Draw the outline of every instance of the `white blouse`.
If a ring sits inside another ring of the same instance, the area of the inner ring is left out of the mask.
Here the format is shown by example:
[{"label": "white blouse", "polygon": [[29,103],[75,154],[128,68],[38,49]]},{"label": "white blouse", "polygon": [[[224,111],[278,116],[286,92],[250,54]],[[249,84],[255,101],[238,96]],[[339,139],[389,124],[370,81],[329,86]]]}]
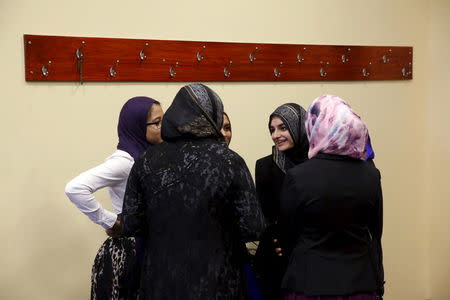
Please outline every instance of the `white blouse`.
[{"label": "white blouse", "polygon": [[[95,223],[100,225],[106,229],[111,228],[114,224],[117,218],[117,214],[121,213],[123,204],[123,199],[125,192],[128,177],[135,160],[126,152],[121,150],[116,150],[111,156],[106,159],[104,163],[82,173],[70,181],[65,188],[65,192],[68,197],[78,208],[82,212],[87,216]],[[102,207],[93,194],[94,192],[103,187],[108,187],[109,194],[112,202],[113,212]]]}]

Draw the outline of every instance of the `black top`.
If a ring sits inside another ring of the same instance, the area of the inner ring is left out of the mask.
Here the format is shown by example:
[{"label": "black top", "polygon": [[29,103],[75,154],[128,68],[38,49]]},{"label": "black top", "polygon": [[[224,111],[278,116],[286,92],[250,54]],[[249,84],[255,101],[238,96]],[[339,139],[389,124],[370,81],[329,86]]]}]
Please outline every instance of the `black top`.
[{"label": "black top", "polygon": [[179,139],[150,147],[141,158],[136,161],[131,171],[125,196],[122,217],[124,234],[131,237],[142,232],[146,239],[146,250],[141,280],[142,299],[184,299],[237,299],[242,297],[244,292],[242,268],[243,263],[242,242],[257,240],[264,227],[264,222],[251,176],[243,159],[222,142],[206,138],[207,139],[189,140]]},{"label": "black top", "polygon": [[382,294],[383,273],[381,243],[383,217],[382,208],[382,193],[379,172],[372,162],[366,162],[339,155],[319,154],[317,156],[291,169],[287,173],[283,187],[280,212],[280,225],[285,236],[282,240],[285,252],[291,256],[282,286],[285,290],[311,296],[344,295],[366,292],[376,292]]},{"label": "black top", "polygon": [[280,193],[285,175],[273,160],[273,155],[269,155],[256,161],[255,177],[258,200],[260,201],[263,212],[269,225],[275,224],[278,220],[280,201]]},{"label": "black top", "polygon": [[261,236],[255,258],[255,270],[258,275],[262,277],[269,277],[274,281],[273,284],[281,288],[281,280],[284,273],[287,262],[286,256],[279,257],[275,252],[275,247],[278,245],[272,241],[280,238],[278,223],[281,191],[282,185],[285,175],[282,171],[276,164],[273,159],[273,154],[259,159],[256,163],[255,178],[257,195],[261,205],[268,226]]}]

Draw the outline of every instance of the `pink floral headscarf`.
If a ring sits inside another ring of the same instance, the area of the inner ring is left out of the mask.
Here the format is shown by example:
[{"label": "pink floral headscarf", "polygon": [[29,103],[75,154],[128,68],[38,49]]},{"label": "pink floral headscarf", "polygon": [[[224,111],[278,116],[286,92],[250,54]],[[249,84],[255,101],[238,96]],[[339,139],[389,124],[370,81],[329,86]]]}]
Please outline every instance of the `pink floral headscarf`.
[{"label": "pink floral headscarf", "polygon": [[[309,159],[315,156],[319,153],[333,154],[349,156],[357,159],[366,160],[373,154],[366,125],[344,100],[334,95],[324,95],[315,99],[308,110],[305,124],[306,130],[310,145],[308,155]],[[372,154],[367,152],[372,151]]]}]

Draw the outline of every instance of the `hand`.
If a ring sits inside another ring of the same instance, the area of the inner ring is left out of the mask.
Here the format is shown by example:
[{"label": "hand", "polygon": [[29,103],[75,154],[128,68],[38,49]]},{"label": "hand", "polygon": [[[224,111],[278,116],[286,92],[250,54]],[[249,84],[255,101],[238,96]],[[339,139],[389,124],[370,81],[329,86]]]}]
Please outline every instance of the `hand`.
[{"label": "hand", "polygon": [[114,238],[122,237],[121,236],[121,223],[119,219],[117,219],[114,225],[110,228],[105,230],[106,234],[111,237]]}]

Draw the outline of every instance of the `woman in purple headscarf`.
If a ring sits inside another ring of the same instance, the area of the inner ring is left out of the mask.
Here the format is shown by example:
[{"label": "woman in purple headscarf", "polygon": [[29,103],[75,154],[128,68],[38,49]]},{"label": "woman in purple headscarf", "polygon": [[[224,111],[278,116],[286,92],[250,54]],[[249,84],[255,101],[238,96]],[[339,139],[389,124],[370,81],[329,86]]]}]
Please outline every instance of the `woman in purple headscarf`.
[{"label": "woman in purple headscarf", "polygon": [[284,253],[289,256],[289,264],[283,279],[282,287],[286,293],[285,300],[374,300],[382,297],[384,280],[381,243],[383,211],[382,204],[381,176],[375,165],[367,160],[374,157],[366,125],[343,99],[330,95],[324,95],[314,100],[308,111],[305,126],[310,145],[308,154],[309,160],[289,170],[286,175],[282,190],[280,213],[280,222]]},{"label": "woman in purple headscarf", "polygon": [[[135,97],[128,100],[123,106],[119,116],[118,129],[119,142],[116,151],[101,164],[82,173],[73,179],[66,185],[65,192],[69,199],[91,220],[109,232],[113,232],[119,225],[118,216],[121,212],[127,179],[134,162],[146,149],[150,144],[158,144],[162,142],[160,131],[163,113],[160,103],[153,99],[146,97]],[[103,243],[98,252],[92,269],[91,300],[102,300],[135,299],[137,283],[131,282],[129,278],[132,273],[126,270],[135,263],[135,238],[110,238]],[[108,188],[112,204],[113,212],[103,208],[94,196],[94,192],[104,187]]]}]

